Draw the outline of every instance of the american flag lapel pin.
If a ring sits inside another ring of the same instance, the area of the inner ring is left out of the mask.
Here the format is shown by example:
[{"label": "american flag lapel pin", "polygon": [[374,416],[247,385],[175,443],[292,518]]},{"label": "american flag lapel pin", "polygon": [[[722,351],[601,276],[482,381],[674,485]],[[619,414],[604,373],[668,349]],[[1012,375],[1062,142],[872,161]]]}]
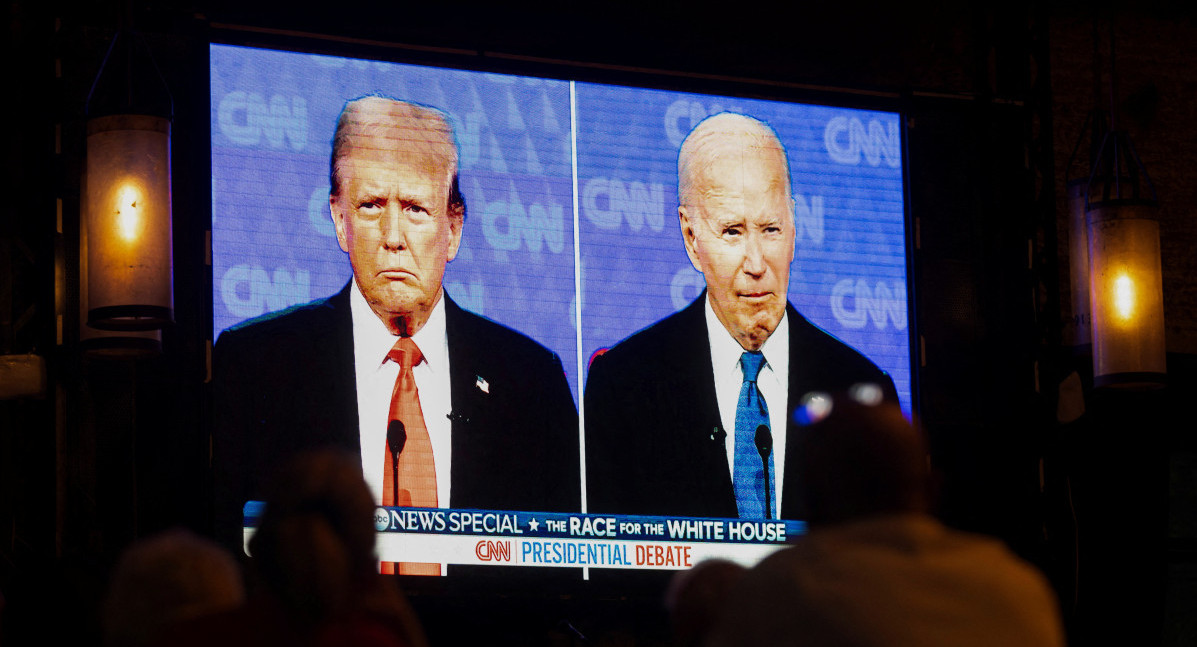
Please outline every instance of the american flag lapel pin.
[{"label": "american flag lapel pin", "polygon": [[481,376],[476,376],[476,387],[484,393],[489,394],[489,384],[487,380]]}]

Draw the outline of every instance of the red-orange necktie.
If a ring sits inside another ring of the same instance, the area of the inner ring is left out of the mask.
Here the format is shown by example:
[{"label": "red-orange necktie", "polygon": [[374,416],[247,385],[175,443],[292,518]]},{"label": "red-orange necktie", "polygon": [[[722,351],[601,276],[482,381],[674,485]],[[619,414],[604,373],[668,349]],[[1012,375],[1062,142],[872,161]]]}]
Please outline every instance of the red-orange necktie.
[{"label": "red-orange necktie", "polygon": [[[400,365],[400,371],[394,387],[389,410],[388,425],[395,420],[402,421],[407,440],[400,449],[398,464],[398,484],[394,482],[392,473],[391,448],[388,442],[385,460],[383,487],[383,505],[425,507],[438,507],[436,472],[433,451],[420,404],[413,369],[424,357],[411,338],[400,338],[386,357]],[[382,562],[381,572],[417,575],[440,575],[440,565],[434,563]]]}]

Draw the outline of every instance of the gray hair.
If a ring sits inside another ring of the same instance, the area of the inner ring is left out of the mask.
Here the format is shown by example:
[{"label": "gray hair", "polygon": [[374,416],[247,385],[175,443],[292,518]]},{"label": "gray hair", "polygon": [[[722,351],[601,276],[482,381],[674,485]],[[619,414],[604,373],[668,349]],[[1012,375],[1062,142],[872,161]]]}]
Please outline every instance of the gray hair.
[{"label": "gray hair", "polygon": [[784,179],[786,192],[790,193],[790,175],[788,161],[784,147],[774,130],[763,121],[739,113],[722,112],[706,118],[691,131],[682,144],[678,159],[679,202],[684,206],[693,205],[701,192],[709,183],[708,173],[716,161],[729,155],[744,156],[747,151],[755,151],[759,157],[774,156],[779,163]]}]

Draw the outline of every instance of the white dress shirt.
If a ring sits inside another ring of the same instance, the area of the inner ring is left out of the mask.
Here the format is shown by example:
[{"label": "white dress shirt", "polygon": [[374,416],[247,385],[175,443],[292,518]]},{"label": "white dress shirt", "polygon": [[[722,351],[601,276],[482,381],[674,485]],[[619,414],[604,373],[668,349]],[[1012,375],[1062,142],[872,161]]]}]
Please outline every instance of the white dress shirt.
[{"label": "white dress shirt", "polygon": [[[389,463],[386,447],[386,437],[391,397],[401,367],[386,356],[398,339],[373,312],[354,281],[351,290],[350,300],[353,331],[361,455],[365,479],[376,501],[381,503],[384,471]],[[437,499],[440,507],[449,507],[451,499],[451,422],[448,417],[451,409],[449,358],[445,318],[445,298],[443,290],[426,323],[412,338],[423,355],[423,361],[413,368],[421,407],[433,450],[437,485]]]},{"label": "white dress shirt", "polygon": [[[789,354],[788,316],[784,312],[781,321],[760,349],[765,359],[757,384],[768,408],[773,444],[771,471],[774,477],[777,516],[781,516],[784,476],[787,421]],[[745,351],[718,319],[707,297],[705,305],[706,320],[716,393],[722,427],[726,434],[725,445],[730,473],[734,476],[735,427],[737,405],[744,377],[741,365],[741,356]]]}]

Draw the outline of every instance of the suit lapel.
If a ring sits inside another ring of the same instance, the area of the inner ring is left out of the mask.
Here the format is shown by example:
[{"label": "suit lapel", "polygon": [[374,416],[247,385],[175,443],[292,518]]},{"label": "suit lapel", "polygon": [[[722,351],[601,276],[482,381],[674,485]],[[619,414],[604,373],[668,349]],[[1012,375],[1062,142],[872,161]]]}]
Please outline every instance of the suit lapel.
[{"label": "suit lapel", "polygon": [[805,513],[797,485],[797,468],[798,462],[796,454],[798,426],[795,421],[793,413],[800,400],[815,387],[816,383],[809,355],[803,362],[803,348],[808,347],[812,330],[809,323],[797,311],[792,304],[787,303],[787,314],[789,321],[789,379],[786,409],[786,431],[785,480],[782,486],[783,507],[779,515],[784,519],[797,519]]},{"label": "suit lapel", "polygon": [[331,373],[329,382],[333,391],[328,402],[341,409],[334,418],[341,421],[337,426],[338,444],[348,449],[360,452],[360,440],[352,316],[350,302],[351,283],[347,283],[342,290],[328,299],[327,306],[330,310],[331,332],[328,343],[325,347],[326,355],[324,360],[311,363],[307,369],[320,371],[320,367],[329,367]]},{"label": "suit lapel", "polygon": [[734,423],[731,429],[724,429],[719,412],[705,311],[706,290],[682,312],[683,319],[678,340],[678,350],[670,355],[681,360],[681,364],[668,372],[678,383],[671,391],[682,395],[679,405],[678,419],[696,420],[697,424],[687,426],[681,432],[693,435],[686,441],[707,449],[710,459],[708,463],[716,476],[708,481],[712,483],[711,500],[730,497],[734,508],[734,493],[725,445],[719,432],[734,435]]},{"label": "suit lapel", "polygon": [[[466,313],[444,292],[446,324],[446,335],[449,348],[451,445],[454,463],[460,463],[477,450],[480,442],[473,436],[480,432],[479,421],[475,420],[480,403],[478,399],[483,392],[477,385],[477,373],[475,345],[477,340],[465,329],[468,323]],[[471,478],[468,470],[451,470],[450,478],[452,494],[450,499],[458,501],[469,485],[466,479]]]}]

